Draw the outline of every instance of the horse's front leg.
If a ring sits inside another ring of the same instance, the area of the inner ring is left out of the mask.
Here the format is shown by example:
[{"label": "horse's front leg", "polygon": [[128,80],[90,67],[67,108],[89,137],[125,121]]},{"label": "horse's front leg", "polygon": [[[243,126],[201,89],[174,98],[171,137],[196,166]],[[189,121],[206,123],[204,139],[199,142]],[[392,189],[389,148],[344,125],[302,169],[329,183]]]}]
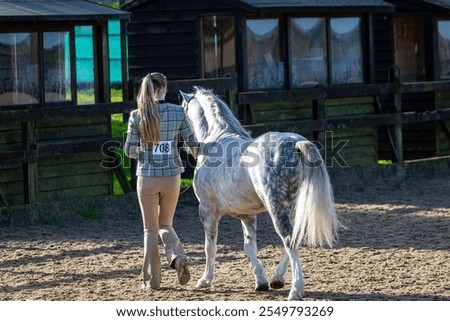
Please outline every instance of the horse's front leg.
[{"label": "horse's front leg", "polygon": [[253,272],[255,277],[255,291],[269,291],[268,282],[265,273],[264,269],[257,257],[257,253],[256,230],[257,223],[256,215],[243,218],[241,217],[242,226],[244,235],[244,251],[250,260],[253,268]]},{"label": "horse's front leg", "polygon": [[214,213],[205,208],[201,206],[199,208],[199,213],[200,219],[203,225],[205,236],[205,246],[206,264],[204,272],[202,277],[198,280],[197,285],[198,288],[210,288],[214,275],[217,246],[218,229],[218,225],[220,218],[215,216]]}]

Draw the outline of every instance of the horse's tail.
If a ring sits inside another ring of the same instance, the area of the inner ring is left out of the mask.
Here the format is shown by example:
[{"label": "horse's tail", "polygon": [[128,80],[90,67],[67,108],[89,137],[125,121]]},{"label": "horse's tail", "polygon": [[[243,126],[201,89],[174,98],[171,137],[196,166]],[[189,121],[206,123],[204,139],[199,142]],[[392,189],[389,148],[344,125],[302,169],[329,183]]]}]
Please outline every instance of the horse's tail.
[{"label": "horse's tail", "polygon": [[302,168],[301,181],[293,214],[293,233],[291,243],[293,247],[298,248],[303,245],[315,247],[327,245],[331,247],[336,239],[337,231],[340,225],[335,210],[333,192],[329,177],[323,160],[317,148],[312,142],[306,140],[297,142],[295,146],[299,154]]}]

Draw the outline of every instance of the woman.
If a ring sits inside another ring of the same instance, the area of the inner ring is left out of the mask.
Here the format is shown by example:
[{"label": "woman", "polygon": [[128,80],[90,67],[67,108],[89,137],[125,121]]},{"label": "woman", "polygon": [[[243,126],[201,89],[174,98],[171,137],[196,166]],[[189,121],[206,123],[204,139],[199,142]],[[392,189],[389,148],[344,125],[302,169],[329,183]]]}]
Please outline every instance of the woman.
[{"label": "woman", "polygon": [[196,147],[195,136],[186,117],[182,107],[165,102],[167,87],[167,79],[163,74],[155,72],[144,77],[137,98],[137,109],[131,112],[128,125],[128,129],[124,152],[128,157],[138,159],[137,176],[137,193],[141,211],[144,229],[143,288],[159,289],[161,281],[161,265],[158,246],[158,236],[161,238],[170,267],[176,269],[180,285],[184,285],[191,279],[187,264],[187,258],[179,239],[172,226],[180,189],[180,175],[184,169],[178,150],[178,134],[179,132],[190,147]]}]

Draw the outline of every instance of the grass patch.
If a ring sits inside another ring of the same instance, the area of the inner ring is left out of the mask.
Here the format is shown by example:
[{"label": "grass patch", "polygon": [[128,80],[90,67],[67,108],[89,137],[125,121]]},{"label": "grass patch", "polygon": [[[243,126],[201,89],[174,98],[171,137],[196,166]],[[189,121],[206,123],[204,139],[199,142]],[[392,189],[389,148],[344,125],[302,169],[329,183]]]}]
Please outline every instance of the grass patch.
[{"label": "grass patch", "polygon": [[128,124],[127,123],[123,121],[123,114],[111,114],[111,131],[112,137],[124,137],[124,133],[128,132],[127,131]]},{"label": "grass patch", "polygon": [[392,160],[378,160],[378,165],[391,165],[393,164]]},{"label": "grass patch", "polygon": [[181,189],[184,189],[190,187],[192,185],[192,181],[194,180],[190,179],[181,179]]},{"label": "grass patch", "polygon": [[93,220],[98,220],[103,219],[104,215],[100,212],[94,209],[88,209],[86,210],[82,210],[78,212],[79,215],[85,218],[87,218]]}]

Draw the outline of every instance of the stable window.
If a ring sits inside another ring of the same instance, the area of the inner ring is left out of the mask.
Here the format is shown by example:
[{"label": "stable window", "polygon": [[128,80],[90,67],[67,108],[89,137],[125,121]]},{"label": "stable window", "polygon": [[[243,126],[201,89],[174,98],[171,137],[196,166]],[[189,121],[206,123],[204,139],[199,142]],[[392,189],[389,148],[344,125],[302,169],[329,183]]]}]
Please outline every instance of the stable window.
[{"label": "stable window", "polygon": [[443,80],[444,79],[450,79],[450,20],[442,20],[438,22],[438,40],[439,60],[439,64],[438,68],[439,78]]},{"label": "stable window", "polygon": [[336,84],[351,83],[359,83],[363,82],[363,55],[361,29],[361,19],[357,17],[347,17],[343,18],[330,18],[330,58],[332,83]]},{"label": "stable window", "polygon": [[252,90],[257,89],[270,89],[283,88],[285,85],[285,66],[281,48],[280,31],[280,23],[279,19],[249,19],[246,23],[247,55],[247,69],[248,89]]},{"label": "stable window", "polygon": [[91,104],[95,103],[94,65],[93,31],[93,26],[76,26],[74,30],[75,32],[76,59],[77,91],[77,102],[79,105],[84,104]]},{"label": "stable window", "polygon": [[296,88],[320,84],[337,84],[360,83],[364,82],[363,53],[363,47],[361,25],[361,17],[339,17],[333,18],[315,17],[290,18],[289,29],[289,41],[290,71],[291,87]]},{"label": "stable window", "polygon": [[294,18],[290,20],[289,45],[291,61],[291,86],[295,88],[319,84],[323,84],[327,83],[328,76],[327,67],[326,26],[326,22],[324,18]]},{"label": "stable window", "polygon": [[44,76],[45,98],[45,102],[62,102],[71,101],[71,68],[69,36],[69,31],[61,31],[59,32],[43,32],[44,66]]},{"label": "stable window", "polygon": [[206,16],[201,18],[202,30],[202,43],[203,65],[203,78],[216,78],[225,76],[236,71],[235,50],[235,26],[233,16],[215,16]]},{"label": "stable window", "polygon": [[0,66],[1,70],[0,75],[0,106],[27,104],[38,104],[40,98],[38,68],[38,49],[37,45],[38,39],[37,33],[0,33],[0,37],[1,61]]}]

